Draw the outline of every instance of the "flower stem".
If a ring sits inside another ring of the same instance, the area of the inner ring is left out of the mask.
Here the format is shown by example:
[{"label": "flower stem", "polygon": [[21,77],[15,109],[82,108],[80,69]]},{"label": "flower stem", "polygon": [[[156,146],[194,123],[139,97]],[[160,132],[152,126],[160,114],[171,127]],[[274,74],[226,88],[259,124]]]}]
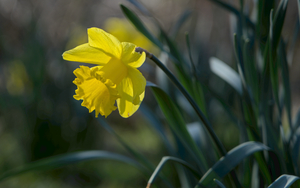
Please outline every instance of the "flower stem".
[{"label": "flower stem", "polygon": [[[143,49],[138,47],[135,51],[140,53],[145,52],[147,57],[153,61],[159,68],[165,72],[165,73],[171,80],[182,93],[186,98],[192,106],[199,117],[208,131],[210,135],[214,141],[218,149],[222,156],[226,156],[227,152],[220,140],[219,140],[212,127],[210,123],[207,119],[194,100],[182,85],[170,70],[156,57],[154,55]],[[231,174],[236,187],[241,187],[241,186],[234,171],[232,171]]]}]

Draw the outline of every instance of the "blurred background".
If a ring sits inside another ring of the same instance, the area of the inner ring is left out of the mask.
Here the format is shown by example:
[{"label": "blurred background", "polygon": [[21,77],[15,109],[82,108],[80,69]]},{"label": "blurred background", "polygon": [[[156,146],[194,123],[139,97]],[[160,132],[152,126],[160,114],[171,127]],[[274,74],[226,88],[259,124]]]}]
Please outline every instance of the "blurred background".
[{"label": "blurred background", "polygon": [[[128,155],[116,139],[106,132],[92,113],[80,105],[82,101],[76,101],[73,97],[76,87],[72,82],[75,77],[72,72],[81,64],[74,62],[64,61],[61,56],[63,52],[87,41],[86,29],[90,27],[97,27],[105,29],[115,35],[121,40],[127,40],[138,44],[161,57],[160,53],[150,42],[139,36],[123,15],[119,5],[123,4],[135,11],[154,34],[156,30],[152,23],[152,19],[145,17],[127,1],[107,0],[0,0],[0,173],[30,162],[51,156],[77,151],[96,150],[105,150]],[[184,32],[189,31],[192,43],[193,58],[204,68],[200,71],[204,80],[230,101],[234,97],[233,90],[218,79],[210,74],[208,68],[208,60],[212,55],[231,65],[235,61],[232,42],[235,25],[235,18],[225,10],[207,0],[140,0],[150,10],[165,30],[169,34],[180,16],[188,9],[193,12],[179,31],[176,38],[177,45],[182,52],[186,53],[186,47],[184,39]],[[30,172],[1,182],[0,187],[12,188],[17,187],[62,187],[66,188],[87,187],[145,187],[148,177],[144,177],[136,169],[125,164],[107,160],[83,162],[54,170],[42,172]],[[106,120],[109,124],[127,143],[140,152],[156,165],[167,152],[158,136],[151,128],[145,116],[139,111],[129,119],[122,119],[116,110]],[[300,48],[298,39],[293,38],[297,20],[297,8],[296,1],[290,1],[282,37],[289,42],[288,47],[295,48],[294,53],[289,54],[293,108],[294,115],[300,106],[300,86],[299,72]],[[238,144],[239,140],[235,126],[231,124],[221,107],[209,96],[206,96],[208,113],[219,137],[228,150]],[[146,79],[165,87],[153,63],[147,62],[140,69]],[[146,96],[143,106],[151,109],[159,115],[159,110],[150,89],[146,89]],[[253,2],[249,0],[245,2],[250,9],[246,10],[251,17]],[[238,0],[223,0],[238,7]],[[195,119],[187,117],[187,122],[191,123]],[[129,33],[120,32],[125,30]]]}]

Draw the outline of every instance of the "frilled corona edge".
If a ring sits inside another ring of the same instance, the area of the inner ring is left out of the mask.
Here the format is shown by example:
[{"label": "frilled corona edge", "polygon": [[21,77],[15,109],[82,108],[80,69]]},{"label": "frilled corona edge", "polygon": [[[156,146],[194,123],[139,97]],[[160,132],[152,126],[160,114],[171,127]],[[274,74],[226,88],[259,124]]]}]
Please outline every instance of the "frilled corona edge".
[{"label": "frilled corona edge", "polygon": [[81,105],[89,109],[90,113],[95,110],[95,116],[98,117],[99,112],[103,116],[107,117],[112,111],[116,110],[117,106],[114,106],[116,99],[120,98],[120,97],[116,88],[117,86],[110,80],[104,78],[101,74],[100,67],[96,66],[97,67],[90,68],[86,66],[81,66],[75,70],[74,73],[77,77],[73,82],[78,87],[75,91],[76,95],[73,96],[77,100],[83,100]]}]

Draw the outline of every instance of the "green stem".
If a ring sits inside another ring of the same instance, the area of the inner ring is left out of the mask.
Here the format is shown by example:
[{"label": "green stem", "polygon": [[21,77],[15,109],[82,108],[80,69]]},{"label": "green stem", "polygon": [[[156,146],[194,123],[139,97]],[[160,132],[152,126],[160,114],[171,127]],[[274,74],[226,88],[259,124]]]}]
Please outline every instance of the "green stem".
[{"label": "green stem", "polygon": [[[194,100],[182,85],[170,70],[156,57],[154,55],[143,49],[138,47],[135,51],[140,53],[145,52],[147,57],[153,61],[159,68],[165,72],[165,73],[171,80],[182,93],[186,98],[194,109],[208,131],[210,135],[214,141],[218,149],[222,156],[224,156],[228,153],[224,147],[212,128],[211,124],[209,122]],[[234,171],[232,171],[231,174],[235,184],[236,184],[236,187],[241,187],[241,186]]]}]

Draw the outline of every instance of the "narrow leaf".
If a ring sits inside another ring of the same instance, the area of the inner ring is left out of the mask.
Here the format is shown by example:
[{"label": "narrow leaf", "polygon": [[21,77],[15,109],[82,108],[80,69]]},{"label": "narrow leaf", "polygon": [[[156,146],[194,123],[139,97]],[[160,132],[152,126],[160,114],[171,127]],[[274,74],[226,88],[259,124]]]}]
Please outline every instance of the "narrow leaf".
[{"label": "narrow leaf", "polygon": [[218,185],[218,186],[222,188],[226,188],[225,185],[222,184],[219,180],[215,179],[214,180]]},{"label": "narrow leaf", "polygon": [[241,96],[243,92],[242,83],[242,82],[237,72],[235,71],[230,67],[222,61],[214,57],[212,57],[209,59],[210,67],[211,71],[221,78],[234,88]]},{"label": "narrow leaf", "polygon": [[285,46],[283,42],[284,41],[281,41],[279,47],[279,55],[280,59],[279,61],[281,68],[281,72],[283,84],[284,92],[284,101],[289,123],[290,129],[291,127],[292,129],[291,107],[292,109],[291,100],[291,92],[289,74],[289,69],[287,60],[287,56],[285,50]]},{"label": "narrow leaf", "polygon": [[[273,21],[273,10],[271,10],[270,15],[270,28],[269,39],[270,37],[269,43],[270,49],[269,47],[269,52],[270,70],[270,77],[271,79],[272,89],[276,104],[278,108],[279,113],[279,117],[281,117],[281,109],[279,101],[279,94],[278,71],[278,67],[276,59],[276,51],[274,51],[277,48],[273,45],[277,45],[273,42],[277,42],[274,40]],[[274,50],[273,49],[274,47]]]},{"label": "narrow leaf", "polygon": [[134,160],[125,156],[105,151],[81,151],[83,152],[78,152],[51,157],[44,159],[39,160],[11,170],[6,172],[0,176],[0,181],[1,181],[9,177],[15,176],[23,173],[35,170],[46,170],[53,169],[80,162],[94,160],[99,159],[114,160],[123,162],[133,166],[137,168],[146,174],[148,174],[145,168],[144,167]]},{"label": "narrow leaf", "polygon": [[272,39],[273,41],[272,52],[276,54],[276,51],[281,38],[281,33],[284,21],[287,8],[287,6],[288,0],[281,0],[281,1],[277,9],[274,20],[273,21],[273,27],[272,25],[273,35]]},{"label": "narrow leaf", "polygon": [[144,6],[139,2],[135,0],[127,0],[131,3],[136,7],[145,15],[151,17],[151,14],[145,6]]},{"label": "narrow leaf", "polygon": [[291,157],[293,161],[292,163],[297,174],[298,173],[299,173],[298,163],[299,159],[300,149],[300,129],[298,128],[293,135],[294,135],[292,139],[291,146]]},{"label": "narrow leaf", "polygon": [[268,188],[287,188],[291,186],[295,181],[299,179],[299,177],[291,175],[282,175],[272,183]]},{"label": "narrow leaf", "polygon": [[200,180],[198,184],[198,187],[204,186],[204,187],[208,186],[208,187],[212,185],[213,179],[218,178],[222,178],[226,175],[239,164],[242,160],[256,152],[265,150],[269,150],[269,148],[263,144],[258,142],[248,142],[241,144],[233,149],[227,153],[227,155],[223,157],[211,168],[210,168]]},{"label": "narrow leaf", "polygon": [[159,164],[157,166],[155,170],[151,176],[148,182],[147,188],[148,186],[149,188],[151,184],[152,185],[154,181],[159,174],[159,173],[162,169],[165,164],[169,161],[173,161],[180,164],[184,166],[191,171],[196,178],[200,178],[200,176],[196,169],[188,163],[178,158],[169,156],[164,156],[166,157],[163,157]]}]

